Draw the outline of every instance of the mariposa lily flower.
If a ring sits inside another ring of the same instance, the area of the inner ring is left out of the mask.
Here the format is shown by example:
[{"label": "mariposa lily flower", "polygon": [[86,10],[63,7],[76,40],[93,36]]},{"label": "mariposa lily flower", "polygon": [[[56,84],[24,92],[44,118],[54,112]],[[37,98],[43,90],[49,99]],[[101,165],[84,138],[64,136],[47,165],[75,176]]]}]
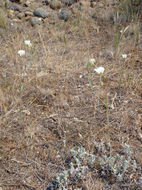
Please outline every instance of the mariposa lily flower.
[{"label": "mariposa lily flower", "polygon": [[32,45],[30,41],[31,40],[25,40],[24,44],[25,42],[25,46],[26,45],[29,47],[33,46]]},{"label": "mariposa lily flower", "polygon": [[18,53],[20,56],[24,56],[25,54],[25,50],[19,50]]},{"label": "mariposa lily flower", "polygon": [[96,61],[93,57],[92,59],[89,60],[89,63],[92,65],[94,65]]},{"label": "mariposa lily flower", "polygon": [[97,67],[99,68],[95,68],[94,71],[98,74],[100,75],[103,74],[105,69],[103,68],[105,67]]},{"label": "mariposa lily flower", "polygon": [[123,54],[120,56],[124,59],[128,58],[127,57],[127,54]]}]

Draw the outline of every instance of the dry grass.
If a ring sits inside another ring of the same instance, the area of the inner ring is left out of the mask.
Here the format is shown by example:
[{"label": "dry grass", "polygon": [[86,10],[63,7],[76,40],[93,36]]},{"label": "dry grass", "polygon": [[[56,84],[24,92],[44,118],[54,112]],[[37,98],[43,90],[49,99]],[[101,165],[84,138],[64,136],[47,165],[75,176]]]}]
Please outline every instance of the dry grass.
[{"label": "dry grass", "polygon": [[[121,139],[123,136],[136,154],[132,155],[140,168],[142,163],[142,151],[141,143],[142,127],[141,123],[142,109],[142,104],[141,100],[142,94],[142,65],[141,44],[132,46],[135,42],[135,33],[133,38],[129,38],[131,34],[124,36],[119,44],[119,50],[116,57],[113,47],[114,32],[111,25],[107,25],[91,20],[85,14],[80,17],[83,19],[74,18],[73,21],[65,22],[59,21],[61,24],[56,24],[48,28],[40,26],[36,29],[33,28],[27,29],[27,23],[22,24],[25,28],[23,34],[17,31],[13,32],[12,26],[4,38],[0,39],[1,46],[0,57],[0,159],[0,186],[4,190],[17,189],[46,189],[50,181],[55,180],[56,174],[65,168],[67,160],[70,156],[70,150],[79,144],[85,147],[89,152],[93,151],[93,142],[102,140],[106,142],[111,142],[114,151],[119,152]],[[107,189],[108,185],[106,180],[96,177],[96,170],[95,177],[93,172],[89,174],[86,180],[79,182],[88,190],[96,190]],[[94,68],[91,69],[91,74],[93,87],[89,86],[88,73],[85,64],[91,57],[96,59],[96,66],[103,66],[105,70],[102,80],[105,85],[100,86],[99,76],[94,72]],[[139,179],[139,173],[132,173],[133,178],[127,181],[132,184],[128,188],[133,190],[134,181]],[[123,189],[123,185],[116,182],[108,180],[111,184],[108,188]],[[24,43],[25,39],[30,39],[32,44],[32,48],[26,47]],[[21,49],[26,49],[26,55],[21,57],[16,53]],[[125,60],[121,58],[121,53],[127,53],[128,57]]]},{"label": "dry grass", "polygon": [[3,8],[0,7],[0,28],[2,28],[6,30],[7,28],[7,20],[5,10],[4,12]]}]

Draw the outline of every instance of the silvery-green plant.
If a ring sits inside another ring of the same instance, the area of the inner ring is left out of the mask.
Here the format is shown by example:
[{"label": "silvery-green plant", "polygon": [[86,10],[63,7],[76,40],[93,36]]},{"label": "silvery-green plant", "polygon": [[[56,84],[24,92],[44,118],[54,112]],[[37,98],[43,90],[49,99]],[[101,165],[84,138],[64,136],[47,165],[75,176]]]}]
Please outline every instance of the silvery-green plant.
[{"label": "silvery-green plant", "polygon": [[[105,166],[108,165],[110,169],[112,174],[116,177],[118,181],[120,181],[122,180],[124,175],[127,170],[131,167],[132,170],[135,170],[137,166],[137,165],[135,160],[132,160],[132,152],[130,146],[128,144],[124,143],[124,139],[122,139],[122,147],[123,155],[116,153],[112,154],[114,155],[108,154],[104,154],[101,156],[97,157],[97,161],[99,161],[101,167],[103,170]],[[104,150],[110,150],[111,148],[111,144],[109,143],[105,144],[103,141],[99,144],[96,142],[94,143],[95,145],[98,149],[98,151],[102,151],[100,152],[105,153]]]},{"label": "silvery-green plant", "polygon": [[[70,163],[70,168],[68,170],[64,170],[64,171],[58,174],[57,175],[56,179],[59,184],[59,190],[64,190],[71,189],[73,188],[68,186],[70,179],[71,178],[75,178],[77,180],[81,179],[85,179],[86,178],[86,174],[89,169],[87,165],[83,164],[87,159],[87,157],[88,153],[86,152],[85,148],[81,146],[77,150],[73,149],[71,150],[71,154],[74,160],[74,161]],[[81,190],[81,188],[77,188],[79,189],[75,189],[77,190]]]},{"label": "silvery-green plant", "polygon": [[[137,167],[137,164],[135,160],[132,160],[132,152],[130,147],[126,142],[125,144],[124,139],[122,139],[122,150],[123,154],[118,153],[114,152],[112,156],[112,154],[110,150],[112,149],[111,144],[110,142],[106,143],[104,141],[98,142],[94,141],[94,146],[97,150],[97,152],[91,153],[87,152],[84,147],[81,146],[77,149],[73,149],[70,151],[73,158],[72,162],[69,165],[69,169],[65,170],[60,173],[57,174],[56,181],[58,182],[59,186],[59,190],[67,190],[71,189],[72,190],[74,188],[70,185],[71,179],[73,179],[74,178],[76,182],[81,179],[81,180],[86,179],[87,176],[91,169],[92,168],[94,168],[96,164],[99,164],[99,166],[104,176],[109,174],[105,173],[106,170],[106,165],[110,174],[115,176],[117,180],[121,182],[123,179],[125,173],[130,169],[134,172]],[[94,170],[95,172],[98,170]]]}]

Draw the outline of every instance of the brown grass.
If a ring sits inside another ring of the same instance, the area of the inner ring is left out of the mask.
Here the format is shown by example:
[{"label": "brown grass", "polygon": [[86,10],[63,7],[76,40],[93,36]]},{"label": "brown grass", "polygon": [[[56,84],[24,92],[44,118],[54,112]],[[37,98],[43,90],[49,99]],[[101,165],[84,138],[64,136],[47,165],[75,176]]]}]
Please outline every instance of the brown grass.
[{"label": "brown grass", "polygon": [[[114,33],[112,29],[112,25],[108,25],[92,20],[85,15],[81,19],[75,18],[71,21],[53,25],[48,28],[40,26],[36,29],[28,26],[24,23],[24,32],[13,32],[11,27],[8,34],[5,34],[5,39],[0,39],[1,43],[0,60],[0,158],[0,186],[4,190],[17,189],[45,189],[51,180],[55,179],[57,173],[64,168],[65,161],[70,154],[70,150],[78,143],[79,143],[91,152],[93,141],[102,140],[107,142],[111,142],[115,151],[119,150],[121,138],[124,137],[135,153],[134,157],[140,167],[142,163],[141,142],[142,127],[141,123],[142,109],[141,96],[142,98],[142,65],[141,44],[136,46],[132,46],[135,42],[135,37],[129,38],[131,34],[124,36],[119,48],[120,50],[116,58],[113,46],[113,39]],[[88,74],[84,63],[91,58],[96,58],[96,66],[103,66],[105,70],[102,80],[105,86],[100,85],[99,77],[92,68],[91,73],[93,87],[89,86]],[[102,179],[93,178],[93,171],[82,184],[89,190],[100,190],[106,187],[107,182]],[[20,58],[17,53],[19,49],[26,49],[26,55]],[[33,46],[31,49],[24,45],[25,39],[30,39]],[[121,53],[127,53],[128,57],[126,60],[122,60]],[[115,188],[119,190],[118,183]],[[66,140],[66,145],[64,146],[64,140]],[[82,78],[78,77],[82,74]]]}]

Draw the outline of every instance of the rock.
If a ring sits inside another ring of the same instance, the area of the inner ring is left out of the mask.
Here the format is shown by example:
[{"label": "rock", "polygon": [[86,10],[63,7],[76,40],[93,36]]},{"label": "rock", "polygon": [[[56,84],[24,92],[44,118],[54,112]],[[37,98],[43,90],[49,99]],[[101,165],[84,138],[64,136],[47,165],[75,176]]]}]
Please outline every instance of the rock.
[{"label": "rock", "polygon": [[27,0],[23,2],[23,6],[25,7],[29,7],[32,2],[29,0]]},{"label": "rock", "polygon": [[42,19],[40,18],[35,17],[31,17],[30,20],[31,26],[40,25],[42,23]]},{"label": "rock", "polygon": [[50,0],[50,4],[49,2],[50,8],[52,8],[54,10],[62,8],[61,7],[61,3],[59,1],[55,0]]},{"label": "rock", "polygon": [[79,1],[80,0],[59,0],[67,6],[70,6],[75,3]]},{"label": "rock", "polygon": [[23,11],[24,9],[22,6],[15,3],[12,3],[8,0],[6,0],[5,3],[5,7],[8,9],[16,11]]},{"label": "rock", "polygon": [[61,9],[59,12],[59,19],[66,21],[68,20],[71,14],[70,13],[68,9]]},{"label": "rock", "polygon": [[46,5],[49,5],[51,0],[43,0],[42,3]]},{"label": "rock", "polygon": [[25,17],[29,16],[33,16],[33,12],[29,11],[25,11]]},{"label": "rock", "polygon": [[7,11],[8,15],[7,13],[8,18],[9,18],[13,19],[15,14],[14,15],[14,11],[13,10],[9,10]]},{"label": "rock", "polygon": [[21,18],[25,17],[25,13],[23,12],[21,12],[17,14],[17,16],[19,19],[23,19]]},{"label": "rock", "polygon": [[38,17],[42,17],[44,19],[49,17],[49,12],[46,10],[42,8],[38,8],[34,10],[33,15]]},{"label": "rock", "polygon": [[15,11],[22,11],[25,9],[20,5],[15,4],[17,3],[12,3],[8,0],[6,0],[5,3],[5,7],[8,9]]}]

